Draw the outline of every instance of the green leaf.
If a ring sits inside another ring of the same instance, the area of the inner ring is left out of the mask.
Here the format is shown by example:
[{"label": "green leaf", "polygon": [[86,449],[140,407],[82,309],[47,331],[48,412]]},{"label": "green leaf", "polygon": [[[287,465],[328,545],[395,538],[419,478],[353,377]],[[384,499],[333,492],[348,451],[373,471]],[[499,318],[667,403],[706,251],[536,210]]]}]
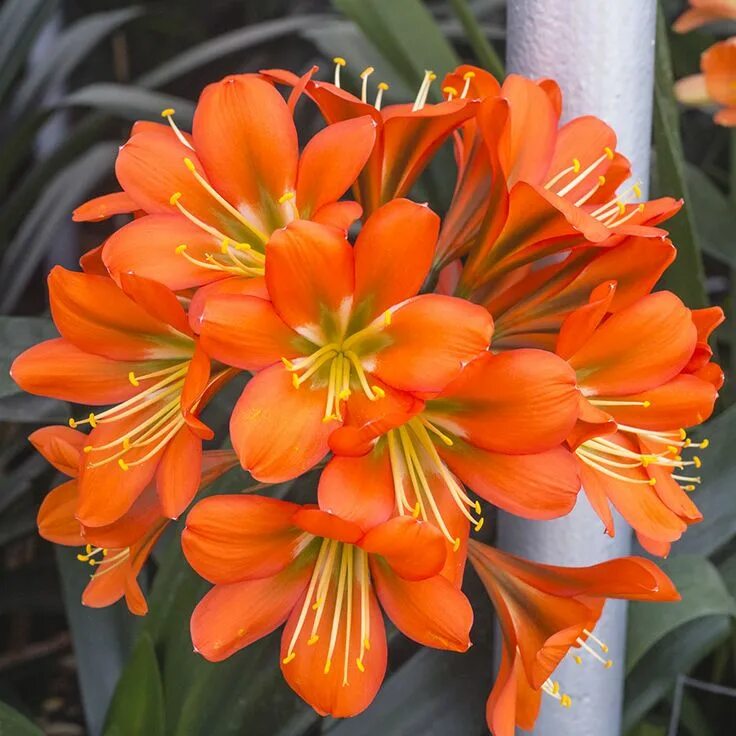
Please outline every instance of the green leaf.
[{"label": "green leaf", "polygon": [[14,709],[4,703],[0,702],[0,736],[43,736],[43,731]]},{"label": "green leaf", "polygon": [[674,686],[676,674],[687,672],[704,657],[729,634],[731,622],[736,615],[736,602],[729,593],[717,569],[704,557],[684,555],[666,560],[660,564],[676,585],[682,597],[681,602],[662,604],[635,602],[630,604],[629,613],[627,647],[627,672],[624,722],[625,730],[631,728],[662,697]]},{"label": "green leaf", "polygon": [[[426,70],[432,70],[440,77],[458,66],[459,60],[452,46],[448,43],[431,14],[421,0],[332,0],[335,7],[357,24],[366,36],[401,76],[404,83],[413,89],[417,89]],[[440,94],[437,84],[432,89],[431,98],[438,99]]]},{"label": "green leaf", "polygon": [[674,545],[673,555],[694,554],[709,555],[730,540],[736,532],[736,505],[733,501],[736,484],[736,458],[733,449],[736,444],[736,405],[732,405],[704,427],[703,434],[707,435],[711,445],[701,453],[703,465],[699,472],[703,482],[694,493],[693,498],[704,516],[703,522],[690,526],[681,540]]},{"label": "green leaf", "polygon": [[692,555],[683,555],[663,561],[661,566],[674,582],[682,598],[680,602],[656,604],[645,602],[630,603],[627,645],[627,672],[631,672],[655,644],[684,624],[696,619],[713,615],[728,615],[736,617],[736,602],[727,590],[717,569],[706,558]]},{"label": "green leaf", "polygon": [[707,306],[704,272],[697,233],[690,207],[690,192],[686,177],[678,108],[673,92],[673,80],[666,22],[660,7],[658,14],[656,53],[654,106],[654,134],[656,157],[656,179],[660,193],[684,199],[685,207],[667,223],[671,238],[677,247],[678,253],[676,260],[669,268],[663,279],[666,287],[676,293],[692,308]]},{"label": "green leaf", "polygon": [[306,32],[314,28],[319,28],[329,20],[331,16],[316,15],[296,15],[255,24],[217,36],[193,47],[169,60],[141,76],[136,82],[143,87],[154,88],[166,85],[188,73],[199,69],[225,56],[249,49],[259,44],[271,42],[296,33]]},{"label": "green leaf", "polygon": [[504,65],[493,47],[487,39],[482,28],[476,19],[467,0],[450,0],[450,4],[461,23],[465,31],[467,38],[480,65],[492,73],[497,79],[502,80],[505,74]]},{"label": "green leaf", "polygon": [[99,734],[102,730],[105,714],[131,647],[136,622],[122,602],[103,609],[93,609],[81,605],[81,595],[90,578],[88,567],[76,560],[76,550],[55,546],[54,549],[61,578],[65,608],[73,642],[80,688],[87,726],[90,734]]},{"label": "green leaf", "polygon": [[152,91],[133,85],[110,83],[94,83],[80,89],[64,97],[58,104],[63,107],[88,107],[131,120],[145,119],[160,120],[160,112],[167,108],[175,108],[177,117],[177,122],[184,127],[190,127],[193,117],[194,105],[191,101],[171,95]]},{"label": "green leaf", "polygon": [[690,207],[703,250],[711,256],[728,265],[732,268],[736,268],[736,244],[733,237],[736,232],[736,211],[733,204],[701,169],[689,163],[685,166],[690,198]]},{"label": "green leaf", "polygon": [[133,6],[128,8],[91,14],[82,18],[61,32],[39,61],[31,66],[26,76],[13,96],[10,115],[19,116],[40,96],[46,87],[66,78],[79,64],[87,58],[91,50],[107,36],[124,24],[142,15],[144,9]]},{"label": "green leaf", "polygon": [[107,714],[104,736],[136,736],[143,734],[154,736],[163,736],[165,729],[164,720],[163,689],[154,647],[150,636],[144,633],[139,638],[134,650],[119,680]]},{"label": "green leaf", "polygon": [[0,398],[21,392],[21,390],[9,375],[10,366],[15,358],[26,349],[43,340],[49,339],[58,335],[50,319],[38,317],[16,317],[0,316]]},{"label": "green leaf", "polygon": [[74,162],[59,172],[48,185],[34,206],[29,212],[17,234],[4,253],[0,269],[0,311],[7,312],[15,303],[34,274],[36,268],[52,244],[61,226],[69,220],[71,210],[84,200],[102,177],[111,170],[118,148],[114,143],[103,142],[96,144]]}]

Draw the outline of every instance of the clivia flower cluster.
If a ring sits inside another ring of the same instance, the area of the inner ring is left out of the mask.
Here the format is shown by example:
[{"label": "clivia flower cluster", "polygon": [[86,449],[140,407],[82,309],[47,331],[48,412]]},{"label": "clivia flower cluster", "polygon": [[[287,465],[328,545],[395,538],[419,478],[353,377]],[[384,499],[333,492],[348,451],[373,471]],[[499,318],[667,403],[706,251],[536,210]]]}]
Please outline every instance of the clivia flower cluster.
[{"label": "clivia flower cluster", "polygon": [[[552,675],[565,655],[608,667],[607,648],[593,633],[606,599],[677,601],[675,587],[652,561],[634,556],[583,568],[555,567],[520,559],[485,544],[484,515],[491,506],[534,520],[567,515],[583,489],[608,534],[614,535],[613,507],[632,525],[645,548],[659,556],[702,516],[690,498],[702,462],[686,431],[710,417],[722,378],[707,339],[723,317],[719,308],[690,310],[671,292],[650,292],[676,254],[660,224],[682,205],[668,198],[645,202],[609,126],[589,115],[560,125],[561,93],[555,82],[510,76],[502,85],[478,67],[461,66],[441,82],[442,102],[428,103],[435,75],[428,72],[413,103],[382,106],[385,84],[368,100],[370,68],[361,73],[361,95],[340,87],[344,59],[336,58],[333,84],[279,70],[227,77],[202,92],[190,134],[176,126],[173,109],[162,112],[167,124],[137,122],[115,165],[121,191],[89,201],[73,213],[76,221],[94,221],[129,212],[133,219],[81,260],[82,273],[55,267],[49,278],[51,312],[60,335],[19,355],[11,373],[24,390],[85,405],[67,426],[44,427],[30,437],[37,450],[71,479],[49,493],[39,512],[39,533],[55,543],[82,547],[78,558],[94,567],[83,602],[100,607],[125,596],[131,612],[147,612],[137,576],[166,525],[186,513],[180,544],[191,566],[213,585],[191,615],[194,649],[210,661],[222,660],[283,625],[280,666],[291,687],[321,714],[352,717],[372,703],[384,676],[388,656],[384,617],[419,644],[463,653],[469,648],[473,611],[461,588],[468,558],[488,591],[503,631],[503,661],[488,702],[488,727],[497,736],[532,727],[543,695],[572,704]],[[439,148],[452,141],[457,165],[456,188],[443,218],[412,198],[413,185]],[[250,376],[229,418],[232,450],[208,450],[207,404],[238,373]],[[266,491],[197,497],[198,490],[238,462]],[[302,505],[268,496],[268,487],[319,470],[313,502]],[[298,101],[315,104],[327,124],[300,148],[292,113]]]}]

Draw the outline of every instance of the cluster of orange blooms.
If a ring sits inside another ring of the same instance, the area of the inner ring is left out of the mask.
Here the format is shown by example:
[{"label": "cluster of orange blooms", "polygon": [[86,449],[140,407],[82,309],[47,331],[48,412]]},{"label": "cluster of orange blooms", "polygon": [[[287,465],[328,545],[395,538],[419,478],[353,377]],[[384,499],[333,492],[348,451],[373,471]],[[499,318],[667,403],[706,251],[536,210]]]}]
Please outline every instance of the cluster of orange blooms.
[{"label": "cluster of orange blooms", "polygon": [[[461,652],[469,648],[473,611],[461,587],[468,558],[487,589],[504,635],[501,666],[487,704],[488,725],[495,736],[512,736],[515,725],[532,728],[544,693],[566,707],[572,700],[551,677],[566,655],[609,666],[605,645],[592,633],[607,598],[664,601],[679,599],[670,579],[650,560],[631,556],[580,569],[543,565],[509,555],[482,542],[485,505],[538,521],[566,515],[583,489],[608,534],[614,535],[613,507],[626,519],[647,551],[661,556],[701,515],[690,498],[701,462],[685,430],[709,418],[723,377],[707,344],[722,316],[719,308],[690,310],[672,292],[650,292],[676,253],[660,224],[682,205],[669,197],[645,202],[610,127],[590,115],[560,125],[562,98],[555,82],[511,76],[501,85],[483,69],[461,66],[441,82],[443,101],[429,104],[434,75],[428,71],[413,103],[382,106],[385,83],[368,100],[370,68],[361,73],[362,89],[355,95],[340,86],[345,60],[336,58],[333,83],[278,70],[227,77],[203,90],[189,135],[166,109],[165,123],[137,122],[117,158],[116,173],[122,191],[93,199],[74,212],[76,221],[96,221],[129,212],[133,218],[81,261],[82,273],[56,267],[49,276],[50,308],[61,337],[40,343],[16,358],[11,375],[28,392],[103,408],[31,434],[33,446],[70,479],[49,493],[38,515],[40,534],[55,543],[85,547],[78,557],[95,568],[83,603],[105,607],[124,596],[133,614],[148,610],[136,577],[166,526],[186,512],[181,542],[187,561],[213,586],[193,611],[190,627],[195,650],[210,661],[222,660],[283,625],[280,665],[289,685],[321,714],[353,716],[372,703],[386,671],[385,614],[402,633],[425,646]],[[444,218],[411,198],[414,184],[441,145],[453,142],[458,179]],[[207,404],[237,375],[250,376],[230,415],[231,450],[202,450],[214,433],[207,424]],[[264,488],[196,499],[199,489],[238,463]],[[309,473],[315,479],[313,503],[302,505],[268,496],[268,487]],[[293,117],[296,104],[316,106],[327,124],[300,148]]]}]

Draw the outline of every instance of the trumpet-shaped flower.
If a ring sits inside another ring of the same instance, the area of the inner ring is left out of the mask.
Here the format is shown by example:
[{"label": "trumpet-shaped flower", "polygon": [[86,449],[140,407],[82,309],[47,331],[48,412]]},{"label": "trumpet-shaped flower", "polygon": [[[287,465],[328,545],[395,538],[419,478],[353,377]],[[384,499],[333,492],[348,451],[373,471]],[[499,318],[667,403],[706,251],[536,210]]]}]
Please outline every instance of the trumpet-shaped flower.
[{"label": "trumpet-shaped flower", "polygon": [[123,291],[109,278],[72,272],[56,267],[48,278],[52,316],[61,337],[40,343],[20,355],[12,365],[11,374],[24,391],[93,406],[114,406],[69,422],[72,428],[90,426],[79,481],[78,519],[87,526],[106,526],[121,517],[154,478],[165,515],[174,518],[189,504],[197,488],[200,473],[203,438],[212,438],[212,432],[196,416],[219,386],[235,372],[222,366],[211,373],[209,358],[199,348],[184,311],[173,293],[158,283],[132,275],[122,276]]},{"label": "trumpet-shaped flower", "polygon": [[376,123],[367,115],[326,127],[309,140],[300,155],[291,109],[273,85],[256,75],[233,75],[206,87],[195,110],[192,136],[182,132],[173,121],[173,109],[162,112],[172,127],[148,123],[135,124],[131,138],[121,147],[116,164],[116,175],[124,191],[88,203],[75,212],[76,219],[97,219],[126,210],[140,210],[149,215],[134,220],[109,237],[101,257],[115,280],[125,273],[134,273],[157,280],[175,290],[202,285],[229,277],[246,278],[263,274],[265,245],[273,231],[300,217],[347,227],[361,212],[357,203],[337,201],[353,183],[371,153],[376,135]]},{"label": "trumpet-shaped flower", "polygon": [[487,311],[464,300],[433,294],[416,296],[428,273],[438,232],[438,218],[427,207],[398,199],[377,210],[366,222],[353,248],[341,230],[300,220],[273,235],[266,258],[266,283],[270,300],[253,296],[213,295],[206,300],[198,329],[206,352],[227,365],[259,372],[247,385],[231,416],[231,436],[244,468],[260,481],[277,482],[296,476],[314,466],[328,452],[328,436],[343,420],[346,406],[361,398],[369,401],[377,415],[392,412],[394,405],[407,400],[405,393],[426,394],[440,391],[475,357],[487,349],[493,324]]},{"label": "trumpet-shaped flower", "polygon": [[367,528],[395,515],[412,515],[434,523],[457,550],[463,537],[453,529],[452,518],[459,516],[479,530],[483,523],[480,504],[466,493],[465,484],[482,498],[506,510],[529,518],[548,519],[563,515],[573,508],[580,486],[573,456],[561,444],[576,422],[578,410],[578,397],[573,370],[554,354],[536,350],[521,350],[495,355],[487,353],[468,364],[453,382],[424,403],[416,402],[376,420],[369,408],[356,402],[348,407],[347,424],[330,436],[330,444],[336,456],[328,463],[319,482],[319,505]]},{"label": "trumpet-shaped flower", "polygon": [[689,311],[676,296],[666,291],[648,295],[619,311],[608,314],[615,287],[608,282],[595,290],[588,305],[572,313],[564,322],[558,338],[557,351],[575,369],[581,393],[580,420],[569,438],[578,458],[584,490],[610,535],[614,530],[609,501],[634,528],[650,551],[666,555],[671,542],[679,538],[687,525],[703,518],[688,496],[700,481],[697,470],[702,464],[698,455],[689,456],[689,452],[708,443],[694,443],[686,437],[685,428],[696,426],[709,418],[723,377],[719,367],[709,362],[708,334],[722,319],[721,309]]},{"label": "trumpet-shaped flower", "polygon": [[435,527],[411,518],[395,518],[366,532],[351,522],[311,507],[258,496],[217,496],[199,502],[189,514],[182,538],[184,552],[192,566],[215,586],[196,607],[190,624],[195,649],[210,661],[220,661],[286,623],[281,642],[281,669],[289,685],[321,714],[342,717],[354,715],[366,708],[374,698],[384,676],[387,655],[385,629],[378,602],[399,630],[424,645],[461,652],[468,648],[472,611],[460,588],[441,575],[447,548]]},{"label": "trumpet-shaped flower", "polygon": [[715,107],[720,108],[714,115],[714,120],[717,124],[729,127],[736,126],[736,36],[715,44],[701,55],[701,73],[678,80],[675,85],[675,93],[678,101],[691,106],[711,108]]},{"label": "trumpet-shaped flower", "polygon": [[[82,596],[82,604],[97,608],[111,605],[124,596],[130,611],[137,615],[145,615],[148,609],[137,578],[149,555],[170,520],[164,516],[154,485],[149,485],[121,518],[106,526],[86,527],[77,520],[76,513],[79,501],[78,473],[83,459],[87,439],[84,434],[68,427],[52,426],[37,430],[29,438],[38,451],[57,469],[72,478],[48,493],[39,510],[38,525],[40,535],[47,540],[61,545],[86,548],[77,555],[78,559],[93,568],[93,575]],[[226,451],[206,452],[203,460],[201,477],[197,479],[201,486],[209,484],[237,462],[233,452]]]},{"label": "trumpet-shaped flower", "polygon": [[584,660],[610,668],[614,663],[606,656],[608,647],[592,633],[608,598],[654,601],[677,601],[680,597],[669,579],[652,561],[637,557],[616,559],[589,567],[573,568],[544,565],[509,555],[471,539],[469,546],[469,557],[487,591],[497,613],[503,637],[503,644],[500,670],[487,703],[487,722],[493,736],[513,736],[516,726],[532,731],[544,693],[566,707],[573,705],[571,699],[552,678],[554,670],[570,651],[576,662],[582,664]]}]

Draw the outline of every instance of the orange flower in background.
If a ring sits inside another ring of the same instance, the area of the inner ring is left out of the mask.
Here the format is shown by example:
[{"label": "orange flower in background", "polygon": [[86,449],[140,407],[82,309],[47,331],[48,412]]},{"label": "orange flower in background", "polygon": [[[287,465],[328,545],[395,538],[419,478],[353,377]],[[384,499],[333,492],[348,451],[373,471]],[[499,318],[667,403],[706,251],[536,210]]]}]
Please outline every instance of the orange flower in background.
[{"label": "orange flower in background", "polygon": [[414,183],[440,147],[457,127],[475,115],[477,103],[461,98],[449,100],[435,104],[428,103],[431,86],[437,75],[430,71],[426,72],[413,103],[382,105],[384,94],[389,88],[383,81],[378,83],[373,104],[369,103],[369,77],[375,72],[372,66],[361,71],[361,96],[357,97],[341,87],[341,73],[346,64],[343,58],[335,57],[334,83],[302,78],[283,70],[267,70],[262,73],[276,81],[299,88],[303,84],[305,93],[316,103],[326,121],[331,124],[369,116],[376,122],[376,143],[369,159],[354,188],[355,196],[367,216],[392,199],[407,196]]},{"label": "orange flower in background", "polygon": [[643,544],[654,553],[667,554],[670,543],[679,538],[687,525],[703,518],[686,493],[694,489],[700,478],[687,472],[701,467],[699,456],[683,457],[683,450],[707,446],[707,442],[698,444],[687,439],[685,429],[702,423],[711,415],[723,377],[719,367],[709,362],[708,335],[723,318],[720,308],[690,311],[669,291],[649,295],[608,316],[615,286],[607,282],[594,291],[589,304],[568,316],[558,337],[557,351],[575,369],[581,393],[580,418],[570,438],[580,465],[582,483],[589,500],[612,536],[614,527],[609,501],[634,528]]},{"label": "orange flower in background", "polygon": [[365,223],[353,248],[339,229],[299,220],[273,235],[266,256],[266,283],[271,301],[254,296],[214,295],[207,298],[198,328],[206,352],[226,364],[259,373],[247,385],[231,416],[231,436],[244,468],[260,481],[279,482],[296,476],[314,466],[328,451],[328,435],[343,421],[345,408],[361,397],[369,401],[376,415],[390,413],[396,403],[412,400],[403,394],[438,392],[457,376],[464,365],[488,348],[493,323],[487,311],[464,300],[433,294],[416,295],[429,272],[438,230],[438,218],[428,207],[397,199],[376,211]]},{"label": "orange flower in background", "polygon": [[122,273],[134,273],[157,280],[175,290],[198,286],[229,277],[247,278],[264,274],[264,248],[273,231],[300,217],[346,227],[361,214],[356,202],[337,202],[354,181],[371,154],[376,135],[376,124],[369,115],[325,127],[308,142],[300,156],[296,131],[289,106],[271,84],[255,75],[234,75],[206,87],[196,108],[192,135],[185,134],[173,123],[173,110],[163,111],[172,127],[149,123],[136,123],[130,139],[122,146],[116,162],[116,175],[124,191],[94,200],[75,211],[75,220],[98,219],[123,211],[139,210],[147,214],[116,231],[105,244],[101,257],[115,280]]},{"label": "orange flower in background", "polygon": [[468,364],[457,378],[437,395],[376,421],[368,407],[355,403],[349,407],[346,425],[332,434],[329,443],[335,454],[321,475],[319,491],[319,506],[368,528],[395,515],[413,515],[435,524],[455,548],[461,545],[462,532],[457,532],[457,516],[480,530],[483,523],[480,505],[466,494],[464,483],[495,506],[528,518],[547,519],[564,515],[574,507],[580,484],[573,457],[561,444],[577,420],[578,400],[574,374],[567,364],[552,354],[532,349],[497,355],[487,353]]},{"label": "orange flower in background", "polygon": [[196,416],[213,394],[235,371],[221,366],[211,373],[209,358],[201,351],[188,323],[187,316],[173,293],[156,282],[130,275],[122,276],[124,292],[109,278],[71,272],[56,266],[48,277],[52,317],[62,337],[42,342],[16,358],[10,372],[20,387],[31,393],[93,406],[113,404],[112,408],[90,414],[84,419],[70,419],[70,427],[91,426],[80,470],[78,519],[87,526],[107,526],[121,517],[154,478],[164,514],[175,519],[191,501],[199,482],[203,438],[212,438],[212,432]]},{"label": "orange flower in background", "polygon": [[[49,492],[38,512],[38,526],[40,535],[49,541],[66,546],[85,547],[84,553],[78,554],[78,559],[94,568],[94,573],[82,596],[82,604],[93,607],[105,607],[124,597],[130,611],[137,615],[146,615],[148,608],[137,578],[151,551],[169,522],[163,514],[154,485],[149,485],[124,515],[114,523],[101,527],[85,527],[75,518],[79,499],[78,472],[83,459],[87,436],[69,427],[53,426],[37,430],[29,438],[38,451],[58,470],[73,478]],[[229,451],[204,453],[201,478],[197,479],[201,486],[208,485],[237,462],[235,455]]]},{"label": "orange flower in background", "polygon": [[679,33],[685,33],[707,24],[723,20],[736,20],[736,0],[689,0],[690,7],[680,15],[678,19],[674,22],[672,28]]},{"label": "orange flower in background", "polygon": [[654,601],[678,601],[680,597],[669,578],[651,561],[637,557],[626,557],[583,568],[570,568],[539,564],[509,555],[471,539],[469,546],[469,557],[490,597],[497,614],[503,636],[501,667],[487,703],[487,722],[493,736],[513,736],[516,726],[531,731],[537,718],[543,692],[569,708],[571,700],[551,678],[556,667],[572,649],[577,663],[591,658],[608,668],[613,664],[606,656],[607,646],[592,634],[607,598]]},{"label": "orange flower in background", "polygon": [[[562,98],[557,85],[549,80],[537,82],[515,75],[509,75],[497,94],[493,93],[496,83],[482,70],[464,66],[447,80],[451,84],[457,76],[469,78],[469,95],[482,97],[476,124],[487,145],[485,151],[478,145],[457,147],[460,175],[477,170],[476,156],[488,159],[490,178],[476,174],[472,179],[481,191],[473,195],[466,191],[462,197],[455,196],[454,205],[466,213],[464,218],[450,209],[447,218],[453,237],[441,234],[435,265],[442,266],[461,256],[468,256],[458,287],[458,294],[469,295],[475,290],[548,255],[586,245],[614,245],[624,236],[663,237],[666,232],[653,226],[675,213],[682,204],[668,197],[644,203],[634,202],[642,195],[637,182],[622,192],[616,192],[630,175],[630,164],[616,149],[616,133],[602,121],[592,116],[579,117],[559,127]],[[484,198],[483,220],[479,222],[476,204]]]},{"label": "orange flower in background", "polygon": [[699,107],[721,107],[714,115],[714,120],[717,124],[729,127],[736,126],[736,36],[715,44],[701,55],[701,73],[678,80],[675,85],[675,94],[678,100],[684,104]]},{"label": "orange flower in background", "polygon": [[196,607],[190,624],[195,649],[210,661],[220,661],[286,623],[282,636],[281,667],[288,684],[320,714],[344,717],[358,714],[371,703],[384,678],[387,655],[385,628],[378,602],[399,630],[422,645],[462,652],[468,648],[472,614],[469,603],[457,586],[440,575],[446,557],[446,544],[434,527],[408,517],[393,519],[364,533],[357,525],[316,508],[258,496],[217,496],[199,502],[189,514],[181,542],[190,565],[215,586]]}]

